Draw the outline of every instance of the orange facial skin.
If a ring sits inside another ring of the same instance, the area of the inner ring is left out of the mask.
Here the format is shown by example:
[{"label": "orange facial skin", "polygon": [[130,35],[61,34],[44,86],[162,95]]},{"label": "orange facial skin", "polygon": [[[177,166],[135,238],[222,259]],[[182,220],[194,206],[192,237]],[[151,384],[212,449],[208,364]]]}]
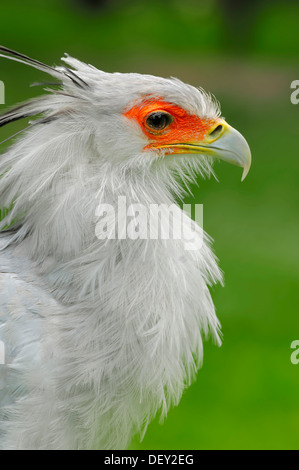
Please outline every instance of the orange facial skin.
[{"label": "orange facial skin", "polygon": [[[196,115],[192,115],[182,108],[173,104],[160,99],[149,98],[137,104],[123,113],[125,117],[137,121],[144,133],[150,139],[150,144],[147,145],[144,150],[161,147],[166,149],[165,154],[175,153],[175,149],[170,147],[175,144],[199,143],[204,139],[211,128],[214,127],[218,119],[201,119]],[[152,113],[158,111],[167,112],[174,118],[167,128],[160,131],[153,130],[146,125],[146,118]],[[166,148],[169,144],[170,148]]]}]

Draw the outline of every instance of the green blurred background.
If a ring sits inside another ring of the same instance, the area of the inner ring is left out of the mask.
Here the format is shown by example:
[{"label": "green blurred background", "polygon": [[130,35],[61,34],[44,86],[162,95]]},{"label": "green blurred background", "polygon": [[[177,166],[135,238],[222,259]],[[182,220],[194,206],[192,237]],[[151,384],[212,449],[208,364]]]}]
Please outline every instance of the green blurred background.
[{"label": "green blurred background", "polygon": [[[298,210],[299,204],[299,134],[298,129],[299,107],[290,103],[290,83],[299,77],[298,55],[299,51],[299,5],[298,1],[176,0],[91,0],[87,1],[55,0],[16,0],[1,3],[1,43],[48,63],[57,63],[65,51],[106,71],[138,72],[164,76],[175,76],[196,86],[200,85],[215,94],[221,103],[224,117],[246,137],[252,150],[253,164],[247,179],[241,184],[241,169],[217,162],[215,169],[219,180],[200,181],[200,188],[195,190],[196,201],[204,203],[204,228],[215,240],[214,247],[225,275],[225,287],[213,288],[213,296],[223,329],[224,343],[220,349],[210,342],[205,343],[204,364],[195,383],[186,391],[178,407],[171,410],[163,426],[156,420],[151,424],[143,441],[134,440],[131,449],[299,449],[299,365],[293,365],[290,360],[292,340],[299,339],[299,252],[298,248],[299,230]],[[6,106],[40,93],[36,88],[29,88],[30,83],[47,78],[41,73],[17,64],[0,60],[0,78],[6,84]],[[22,127],[21,123],[1,130],[1,140]]]}]

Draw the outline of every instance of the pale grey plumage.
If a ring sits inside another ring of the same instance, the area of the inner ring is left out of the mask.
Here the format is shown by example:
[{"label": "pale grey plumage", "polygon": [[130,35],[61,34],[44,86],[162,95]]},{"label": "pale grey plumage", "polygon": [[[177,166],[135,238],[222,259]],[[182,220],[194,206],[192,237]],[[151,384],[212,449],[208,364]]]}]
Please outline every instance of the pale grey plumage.
[{"label": "pale grey plumage", "polygon": [[[165,415],[170,405],[178,403],[185,387],[189,384],[202,360],[202,336],[210,334],[219,342],[219,325],[208,287],[222,278],[207,237],[201,250],[189,252],[184,249],[183,240],[152,241],[112,240],[108,245],[95,237],[95,212],[99,202],[115,202],[120,195],[126,195],[128,202],[173,204],[182,191],[176,177],[180,175],[187,185],[195,173],[211,173],[210,161],[203,156],[199,159],[180,157],[169,160],[159,153],[141,153],[146,140],[138,128],[125,120],[122,113],[128,104],[148,95],[161,97],[203,117],[219,116],[219,106],[207,93],[176,80],[130,74],[107,74],[70,57],[63,58],[70,68],[45,66],[24,56],[12,53],[13,59],[33,66],[52,75],[63,83],[61,88],[5,114],[0,120],[0,125],[27,116],[41,115],[18,141],[0,158],[0,207],[14,207],[1,226],[11,225],[11,230],[1,236],[0,261],[0,338],[7,346],[6,366],[0,366],[0,441],[3,448],[32,449],[125,448],[135,432],[142,433],[159,409]],[[195,229],[201,234],[203,230],[194,224]]]}]

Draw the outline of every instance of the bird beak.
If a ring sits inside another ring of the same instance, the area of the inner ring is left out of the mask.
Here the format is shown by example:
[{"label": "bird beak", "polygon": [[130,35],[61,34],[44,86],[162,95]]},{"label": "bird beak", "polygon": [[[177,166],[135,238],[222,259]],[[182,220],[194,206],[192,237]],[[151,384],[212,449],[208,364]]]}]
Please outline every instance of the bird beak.
[{"label": "bird beak", "polygon": [[175,143],[168,145],[158,146],[171,149],[171,153],[199,154],[206,155],[223,160],[229,163],[239,166],[243,168],[242,181],[244,180],[249,171],[251,164],[251,152],[248,144],[244,137],[235,129],[229,125],[224,119],[218,119],[211,127],[205,137],[201,140],[197,142],[193,141],[189,143]]}]

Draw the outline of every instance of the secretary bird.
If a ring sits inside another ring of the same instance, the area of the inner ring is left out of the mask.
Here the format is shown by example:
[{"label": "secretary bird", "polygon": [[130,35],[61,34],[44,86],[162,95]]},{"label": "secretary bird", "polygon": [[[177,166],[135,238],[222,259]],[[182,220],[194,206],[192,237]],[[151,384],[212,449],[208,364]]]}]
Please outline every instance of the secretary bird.
[{"label": "secretary bird", "polygon": [[[221,273],[202,228],[186,214],[182,217],[183,226],[190,223],[197,235],[196,249],[186,249],[184,236],[176,238],[129,237],[124,233],[105,238],[98,224],[108,212],[99,212],[100,205],[116,207],[119,198],[125,198],[126,204],[149,208],[152,204],[178,207],[178,202],[196,175],[211,175],[213,159],[219,158],[244,168],[243,179],[250,169],[251,157],[247,141],[220,116],[219,103],[201,88],[195,88],[174,78],[168,79],[134,73],[106,73],[67,55],[62,59],[65,65],[51,67],[2,46],[0,56],[28,65],[51,75],[56,81],[47,84],[47,93],[0,115],[0,126],[25,118],[34,118],[0,157],[0,207],[9,209],[0,226],[0,339],[5,348],[5,361],[0,367],[0,440],[2,449],[125,449],[135,433],[143,435],[149,423],[158,412],[165,416],[170,406],[178,404],[184,390],[189,385],[202,361],[202,339],[210,334],[219,344],[219,324],[208,287],[221,280]],[[114,229],[108,217],[105,228],[110,235]]]}]

